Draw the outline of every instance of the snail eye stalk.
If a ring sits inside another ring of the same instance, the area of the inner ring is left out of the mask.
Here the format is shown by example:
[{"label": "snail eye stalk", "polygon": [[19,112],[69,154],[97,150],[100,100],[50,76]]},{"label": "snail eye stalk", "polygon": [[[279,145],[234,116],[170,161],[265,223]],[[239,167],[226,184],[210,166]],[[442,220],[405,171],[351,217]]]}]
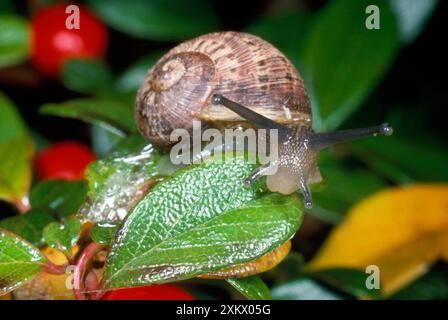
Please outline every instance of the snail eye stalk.
[{"label": "snail eye stalk", "polygon": [[367,137],[375,136],[380,135],[387,136],[391,136],[393,133],[393,129],[387,122],[378,126],[364,128],[345,130],[338,131],[334,132],[322,133],[313,133],[310,138],[310,146],[316,151],[318,151],[329,146],[336,144],[355,140]]}]

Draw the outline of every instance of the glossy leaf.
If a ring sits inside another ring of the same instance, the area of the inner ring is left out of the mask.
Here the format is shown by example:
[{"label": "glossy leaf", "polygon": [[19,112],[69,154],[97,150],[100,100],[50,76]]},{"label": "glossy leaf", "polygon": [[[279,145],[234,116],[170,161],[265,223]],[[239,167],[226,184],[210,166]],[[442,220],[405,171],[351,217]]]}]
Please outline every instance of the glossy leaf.
[{"label": "glossy leaf", "polygon": [[55,219],[46,211],[41,209],[35,208],[37,209],[32,209],[25,214],[22,214],[4,219],[0,221],[0,227],[16,234],[20,236],[24,239],[37,246],[42,245],[42,234],[43,230],[46,225]]},{"label": "glossy leaf", "polygon": [[232,160],[221,163],[209,159],[203,164],[179,171],[170,179],[156,185],[134,208],[128,216],[109,255],[105,275],[105,286],[110,288],[131,286],[172,281],[190,278],[253,260],[274,249],[287,240],[297,231],[302,219],[301,203],[297,196],[286,197],[275,194],[257,199],[260,195],[259,186],[248,188],[243,185],[244,178],[254,169],[254,165],[250,165],[238,157]]},{"label": "glossy leaf", "polygon": [[111,244],[115,239],[118,230],[118,226],[117,225],[109,224],[99,224],[94,226],[91,230],[91,236],[94,241],[101,244]]},{"label": "glossy leaf", "polygon": [[271,293],[270,293],[269,289],[260,277],[256,276],[253,276],[245,278],[240,278],[228,279],[227,282],[233,287],[237,290],[243,295],[249,299],[254,300],[268,300],[272,299]]},{"label": "glossy leaf", "polygon": [[417,37],[424,28],[425,24],[435,9],[438,3],[438,0],[390,0],[390,5],[397,18],[400,35],[401,40],[405,43],[410,43]]},{"label": "glossy leaf", "polygon": [[31,140],[25,136],[21,138],[13,139],[0,143],[0,200],[10,201],[15,203],[20,202],[23,197],[27,194],[32,179],[31,160],[34,152],[34,148]]},{"label": "glossy leaf", "polygon": [[11,291],[29,281],[42,269],[42,265],[45,261],[45,259],[37,248],[15,235],[3,229],[0,229],[0,295]]},{"label": "glossy leaf", "polygon": [[93,60],[77,59],[72,59],[65,63],[64,66],[62,76],[62,80],[65,86],[72,90],[83,93],[92,93],[99,94],[104,91],[113,90],[114,77],[110,69],[102,62]]},{"label": "glossy leaf", "polygon": [[258,258],[254,260],[241,264],[236,265],[203,275],[199,276],[202,278],[219,279],[244,278],[249,277],[253,275],[263,273],[270,270],[274,268],[287,256],[290,251],[291,247],[291,241],[286,241],[285,243],[279,246],[273,250]]},{"label": "glossy leaf", "polygon": [[120,90],[127,91],[131,91],[136,92],[142,83],[146,75],[150,69],[158,60],[162,56],[164,52],[157,52],[149,55],[140,59],[134,63],[126,70],[123,73],[117,80],[117,86]]},{"label": "glossy leaf", "polygon": [[158,166],[160,155],[155,149],[139,136],[131,136],[118,145],[116,150],[109,156],[103,159],[96,161],[89,166],[85,175],[89,185],[88,200],[80,211],[87,219],[96,222],[110,222],[121,221],[126,216],[128,212],[157,180],[152,178],[158,174],[157,166]]},{"label": "glossy leaf", "polygon": [[32,207],[38,207],[49,208],[55,211],[59,217],[63,218],[76,213],[80,207],[86,200],[87,188],[86,182],[82,181],[49,180],[47,180],[39,183],[33,187],[30,193],[30,203]]},{"label": "glossy leaf", "polygon": [[304,71],[308,86],[313,98],[315,129],[320,130],[328,130],[335,129],[355,111],[374,88],[385,73],[392,62],[399,46],[399,41],[395,23],[395,18],[386,1],[375,1],[380,10],[380,30],[368,30],[365,25],[367,16],[365,11],[370,2],[366,0],[358,1],[350,1],[336,0],[329,2],[316,19],[305,46],[303,61],[305,67]]},{"label": "glossy leaf", "polygon": [[344,299],[344,297],[328,288],[316,281],[308,278],[300,278],[278,286],[274,287],[271,291],[273,299],[278,300],[339,300]]},{"label": "glossy leaf", "polygon": [[79,119],[91,123],[100,125],[114,132],[121,134],[125,134],[137,131],[134,119],[133,105],[128,105],[116,99],[77,99],[59,103],[48,103],[43,105],[40,109],[40,113],[46,115],[51,115]]},{"label": "glossy leaf", "polygon": [[106,24],[120,31],[140,38],[164,40],[179,40],[195,36],[212,31],[217,29],[217,17],[207,1],[203,0],[192,0],[187,2],[176,0],[155,0],[151,1],[141,0],[126,1],[116,0],[89,0],[88,4],[93,11],[99,15]]},{"label": "glossy leaf", "polygon": [[57,250],[70,254],[72,248],[76,243],[79,237],[81,230],[82,223],[79,220],[74,218],[66,219],[63,223],[57,222],[52,222],[46,226],[43,232],[44,239],[47,244],[51,247]]},{"label": "glossy leaf", "polygon": [[29,46],[30,41],[29,36],[29,24],[24,18],[14,15],[8,15],[0,14],[0,67],[10,66],[18,64],[24,61],[28,58],[30,49]]},{"label": "glossy leaf", "polygon": [[311,262],[309,268],[315,271],[330,268],[355,268],[365,271],[367,266],[376,265],[380,269],[381,285],[381,292],[384,296],[388,296],[423,274],[431,263],[438,259],[446,259],[448,255],[448,185],[427,185],[423,184],[413,186],[389,189],[371,196],[362,201],[350,210],[343,223],[339,224],[327,239],[317,255]]}]

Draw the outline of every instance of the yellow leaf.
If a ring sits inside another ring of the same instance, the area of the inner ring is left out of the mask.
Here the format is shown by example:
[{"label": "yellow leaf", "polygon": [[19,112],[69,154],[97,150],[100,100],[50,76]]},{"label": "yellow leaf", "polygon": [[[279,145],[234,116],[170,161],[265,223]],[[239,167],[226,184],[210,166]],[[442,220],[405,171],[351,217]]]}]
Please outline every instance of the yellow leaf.
[{"label": "yellow leaf", "polygon": [[377,265],[380,270],[381,288],[383,295],[387,296],[404,286],[421,275],[427,270],[431,263],[438,259],[448,259],[448,185],[436,184],[422,184],[412,186],[388,189],[363,200],[350,210],[346,218],[331,234],[317,255],[309,265],[310,270],[315,270],[336,267],[344,267],[357,268],[364,270],[370,265]]}]

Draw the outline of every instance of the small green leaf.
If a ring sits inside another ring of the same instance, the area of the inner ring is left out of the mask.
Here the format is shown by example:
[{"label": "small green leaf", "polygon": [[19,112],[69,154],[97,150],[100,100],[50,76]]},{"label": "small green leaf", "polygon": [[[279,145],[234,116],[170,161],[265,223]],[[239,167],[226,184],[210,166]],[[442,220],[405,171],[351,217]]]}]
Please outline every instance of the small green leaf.
[{"label": "small green leaf", "polygon": [[36,246],[40,246],[42,243],[42,232],[45,226],[51,222],[55,220],[47,211],[37,208],[29,210],[26,214],[22,214],[4,219],[0,221],[0,227],[12,232],[20,236]]},{"label": "small green leaf", "polygon": [[72,59],[65,63],[64,66],[62,76],[62,80],[65,86],[72,90],[83,93],[92,93],[99,94],[104,91],[113,90],[114,77],[111,71],[105,63],[100,61],[80,59]]},{"label": "small green leaf", "polygon": [[6,142],[0,143],[0,200],[3,200],[13,202],[19,202],[27,193],[32,179],[31,160],[34,152],[34,148],[31,140],[24,136],[25,137],[9,140]]},{"label": "small green leaf", "polygon": [[437,6],[439,0],[390,0],[390,5],[397,18],[400,35],[402,41],[407,44],[413,41],[421,32],[424,28],[425,24]]},{"label": "small green leaf", "polygon": [[256,276],[252,276],[250,277],[234,279],[227,279],[226,281],[237,290],[242,294],[249,299],[254,300],[268,300],[272,299],[271,293],[270,293],[269,289],[260,277]]},{"label": "small green leaf", "polygon": [[57,212],[57,213],[60,218],[64,218],[70,215],[77,213],[79,208],[86,201],[87,187],[87,183],[83,181],[47,180],[34,185],[30,193],[30,203],[32,207],[38,207],[49,208]]},{"label": "small green leaf", "polygon": [[300,278],[273,288],[271,291],[274,300],[340,300],[344,299],[344,297],[335,292],[332,291],[319,283],[318,282],[308,278]]},{"label": "small green leaf", "polygon": [[88,168],[85,175],[89,185],[88,200],[85,205],[81,208],[80,213],[90,220],[96,222],[113,222],[123,220],[127,213],[146,192],[153,182],[151,179],[158,174],[158,167],[160,156],[159,152],[150,145],[140,136],[135,135],[127,138],[120,143],[112,154],[106,158],[93,162]]},{"label": "small green leaf", "polygon": [[91,236],[94,241],[100,244],[110,244],[114,241],[116,234],[118,230],[118,226],[117,225],[109,224],[99,224],[94,226],[91,230]]},{"label": "small green leaf", "polygon": [[387,71],[397,52],[400,44],[394,16],[391,11],[386,1],[376,1],[381,13],[380,29],[368,30],[365,25],[367,16],[365,12],[367,6],[371,4],[368,0],[356,1],[348,1],[336,0],[330,2],[316,19],[305,45],[304,54],[305,78],[313,100],[313,111],[315,130],[331,130],[336,128],[357,109]]},{"label": "small green leaf", "polygon": [[29,24],[27,20],[19,16],[13,15],[0,15],[0,67],[10,66],[18,64],[24,61],[28,58],[30,49],[29,46],[30,41],[29,36]]},{"label": "small green leaf", "polygon": [[0,228],[0,295],[10,292],[30,280],[42,269],[42,265],[45,261],[45,259],[38,249],[14,234]]},{"label": "small green leaf", "polygon": [[23,121],[20,115],[16,109],[12,101],[0,91],[0,143],[2,143],[12,139],[18,138],[27,135],[27,130]]},{"label": "small green leaf", "polygon": [[77,243],[81,229],[82,224],[79,220],[74,218],[66,219],[63,223],[56,222],[52,222],[46,226],[43,232],[44,239],[47,244],[51,247],[57,250],[70,254],[72,247]]},{"label": "small green leaf", "polygon": [[60,103],[51,103],[45,104],[40,108],[40,112],[45,115],[52,115],[82,120],[91,123],[100,125],[112,131],[122,135],[137,131],[134,116],[133,105],[128,105],[116,99],[76,99]]},{"label": "small green leaf", "polygon": [[241,156],[221,162],[214,158],[209,158],[203,164],[180,170],[171,178],[156,185],[130,212],[110,252],[105,273],[105,284],[106,288],[128,287],[187,279],[235,265],[251,261],[265,254],[291,238],[300,226],[302,219],[301,202],[296,195],[286,197],[278,194],[273,194],[260,198],[260,185],[249,188],[245,187],[243,181],[255,167],[244,161]]},{"label": "small green leaf", "polygon": [[369,297],[375,299],[382,299],[382,297],[379,289],[368,289],[366,285],[366,280],[370,274],[367,274],[361,270],[354,269],[338,268],[333,269],[326,269],[311,273],[310,276],[334,287],[346,293],[354,296],[358,298],[364,298]]},{"label": "small green leaf", "polygon": [[119,77],[117,81],[117,85],[118,89],[128,92],[129,91],[137,91],[141,85],[146,75],[150,69],[160,58],[163,54],[163,52],[157,52],[149,55],[140,59],[134,63]]},{"label": "small green leaf", "polygon": [[90,0],[86,2],[102,19],[106,23],[110,26],[120,31],[140,38],[164,40],[180,40],[193,37],[201,34],[216,30],[218,26],[216,15],[207,1],[203,0],[191,0],[187,2],[180,0],[154,0],[150,1],[142,0],[125,1],[119,0]]}]

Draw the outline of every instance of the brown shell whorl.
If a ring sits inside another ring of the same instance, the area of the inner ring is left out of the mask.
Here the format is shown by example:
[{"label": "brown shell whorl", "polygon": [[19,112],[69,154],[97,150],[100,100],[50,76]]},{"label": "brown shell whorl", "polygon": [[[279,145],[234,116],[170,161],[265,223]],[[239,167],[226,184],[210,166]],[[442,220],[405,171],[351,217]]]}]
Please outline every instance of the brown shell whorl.
[{"label": "brown shell whorl", "polygon": [[170,144],[169,138],[173,129],[182,128],[189,129],[195,116],[204,104],[212,89],[212,80],[214,76],[214,69],[213,62],[204,54],[192,52],[181,52],[174,54],[168,54],[161,59],[148,74],[137,95],[136,110],[136,119],[140,132],[152,142],[157,145],[161,146]]},{"label": "brown shell whorl", "polygon": [[210,99],[213,94],[218,93],[276,121],[284,124],[301,123],[306,126],[311,126],[311,113],[310,102],[302,79],[292,64],[279,50],[260,38],[249,34],[236,32],[221,32],[208,34],[180,44],[165,55],[148,74],[138,93],[136,108],[136,119],[141,132],[152,142],[158,145],[169,145],[169,135],[174,128],[190,128],[194,118],[207,122],[233,124],[243,121],[240,117],[225,107],[212,105]]}]

